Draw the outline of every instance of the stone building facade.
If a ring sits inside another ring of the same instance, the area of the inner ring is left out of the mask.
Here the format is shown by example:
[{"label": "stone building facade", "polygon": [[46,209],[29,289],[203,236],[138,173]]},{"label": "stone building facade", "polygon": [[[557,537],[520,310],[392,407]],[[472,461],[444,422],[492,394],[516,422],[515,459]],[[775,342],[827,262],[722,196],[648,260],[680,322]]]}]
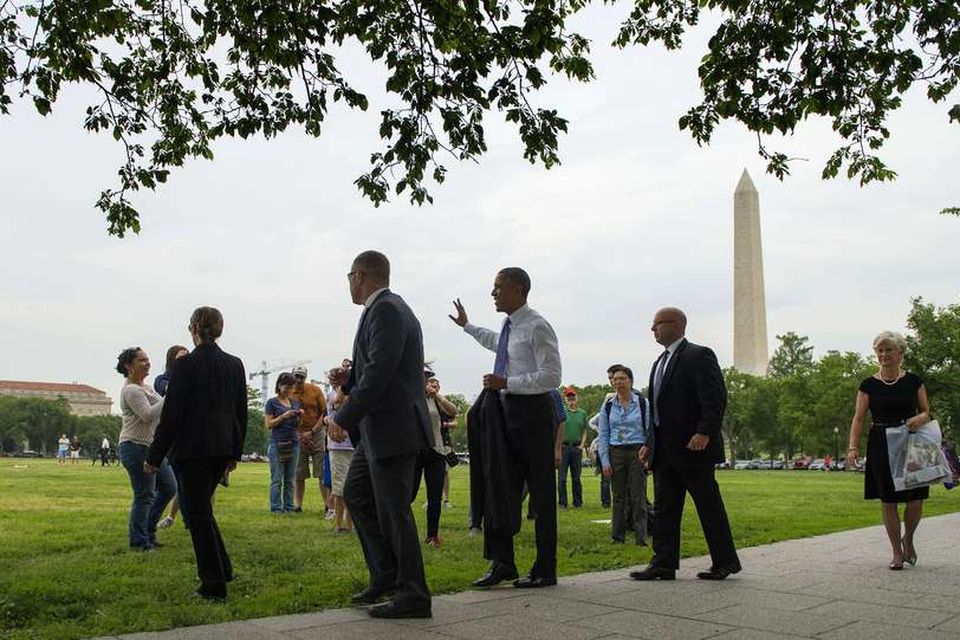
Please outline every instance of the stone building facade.
[{"label": "stone building facade", "polygon": [[112,400],[105,392],[88,385],[73,383],[58,383],[0,380],[0,395],[12,396],[26,398],[41,398],[55,400],[61,396],[66,400],[73,414],[78,416],[109,415],[112,407]]}]

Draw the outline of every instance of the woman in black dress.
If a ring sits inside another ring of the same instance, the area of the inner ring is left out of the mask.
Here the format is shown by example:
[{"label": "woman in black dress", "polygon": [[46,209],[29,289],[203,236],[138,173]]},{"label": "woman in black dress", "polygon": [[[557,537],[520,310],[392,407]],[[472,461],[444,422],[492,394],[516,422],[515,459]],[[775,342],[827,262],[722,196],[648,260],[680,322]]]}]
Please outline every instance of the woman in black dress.
[{"label": "woman in black dress", "polygon": [[[882,504],[882,520],[893,550],[893,558],[889,565],[891,570],[901,570],[905,561],[913,567],[918,559],[914,545],[914,534],[922,516],[923,500],[929,496],[929,487],[900,491],[895,491],[890,471],[885,428],[906,424],[909,431],[914,431],[932,419],[925,386],[919,376],[900,369],[906,344],[902,335],[892,332],[882,332],[874,341],[873,345],[880,368],[878,372],[861,383],[856,401],[856,408],[850,431],[850,446],[847,453],[847,465],[855,465],[863,420],[869,409],[873,425],[868,433],[864,499],[880,499]],[[904,526],[902,535],[898,503],[906,503],[903,516]]]}]

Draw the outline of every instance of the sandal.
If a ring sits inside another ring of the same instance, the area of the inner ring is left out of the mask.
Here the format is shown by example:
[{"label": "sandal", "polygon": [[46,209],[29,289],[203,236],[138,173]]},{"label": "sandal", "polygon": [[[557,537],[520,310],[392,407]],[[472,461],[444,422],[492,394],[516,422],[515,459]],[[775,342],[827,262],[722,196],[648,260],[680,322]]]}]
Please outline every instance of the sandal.
[{"label": "sandal", "polygon": [[917,557],[915,549],[912,554],[908,555],[904,547],[903,561],[908,564],[912,567],[916,565],[917,561]]},{"label": "sandal", "polygon": [[894,571],[899,571],[903,569],[903,561],[898,561],[894,560],[889,563],[888,568]]}]

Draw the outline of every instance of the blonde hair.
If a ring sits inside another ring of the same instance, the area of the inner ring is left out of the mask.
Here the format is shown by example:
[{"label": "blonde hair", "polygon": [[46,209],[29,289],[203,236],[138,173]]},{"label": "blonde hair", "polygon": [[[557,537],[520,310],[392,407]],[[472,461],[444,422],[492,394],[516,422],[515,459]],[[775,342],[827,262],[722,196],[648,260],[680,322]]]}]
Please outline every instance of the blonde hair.
[{"label": "blonde hair", "polygon": [[883,331],[874,338],[873,345],[874,350],[883,345],[893,345],[902,353],[906,351],[907,343],[903,335],[897,332],[887,331]]}]

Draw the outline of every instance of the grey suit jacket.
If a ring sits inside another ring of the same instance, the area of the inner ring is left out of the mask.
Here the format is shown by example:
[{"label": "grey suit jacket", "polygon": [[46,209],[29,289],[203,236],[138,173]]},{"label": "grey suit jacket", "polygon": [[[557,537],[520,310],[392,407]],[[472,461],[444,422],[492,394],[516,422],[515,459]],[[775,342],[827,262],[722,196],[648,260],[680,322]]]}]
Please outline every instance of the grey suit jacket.
[{"label": "grey suit jacket", "polygon": [[420,324],[410,308],[400,296],[388,290],[380,294],[364,312],[354,341],[352,370],[344,391],[350,396],[337,413],[337,423],[350,432],[352,438],[361,440],[368,457],[385,458],[418,451],[434,445],[425,396],[423,343]]}]

